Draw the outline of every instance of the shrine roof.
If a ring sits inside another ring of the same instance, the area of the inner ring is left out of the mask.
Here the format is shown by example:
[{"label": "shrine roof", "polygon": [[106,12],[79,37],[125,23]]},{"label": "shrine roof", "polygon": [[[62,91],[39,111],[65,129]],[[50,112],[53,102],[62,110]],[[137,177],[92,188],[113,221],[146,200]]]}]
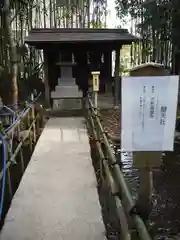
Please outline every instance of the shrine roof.
[{"label": "shrine roof", "polygon": [[67,43],[96,43],[100,42],[107,43],[115,42],[125,44],[130,44],[135,41],[139,40],[139,38],[129,33],[127,29],[107,29],[87,28],[35,28],[30,31],[28,37],[25,39],[25,43],[35,46],[39,44],[60,43],[58,44]]},{"label": "shrine roof", "polygon": [[163,64],[152,62],[145,62],[147,63],[143,63],[134,67],[130,69],[126,69],[129,71],[135,71],[141,69],[150,67],[162,69],[164,68],[165,70],[165,66]]}]

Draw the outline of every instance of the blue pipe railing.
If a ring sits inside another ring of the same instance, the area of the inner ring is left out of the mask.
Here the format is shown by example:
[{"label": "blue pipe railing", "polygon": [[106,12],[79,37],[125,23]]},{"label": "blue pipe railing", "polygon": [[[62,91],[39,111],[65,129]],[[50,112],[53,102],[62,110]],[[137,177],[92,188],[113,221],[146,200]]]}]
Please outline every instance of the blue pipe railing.
[{"label": "blue pipe railing", "polygon": [[4,135],[0,133],[0,140],[2,141],[3,153],[3,174],[2,183],[1,190],[0,205],[0,218],[2,215],[3,211],[4,199],[5,191],[6,175],[6,169],[7,153],[7,148],[6,143],[7,145],[5,138],[4,140]]},{"label": "blue pipe railing", "polygon": [[30,103],[25,102],[25,108],[21,111],[17,117],[16,116],[16,112],[14,111],[9,107],[4,105],[3,107],[13,114],[13,121],[11,125],[5,129],[2,128],[4,127],[1,127],[0,132],[0,139],[3,149],[3,157],[2,174],[2,183],[1,187],[0,206],[0,218],[2,217],[3,211],[4,200],[5,192],[6,179],[7,159],[8,161],[7,150],[8,146],[7,142],[7,138],[8,132],[12,130],[19,121],[26,116],[26,115],[33,106],[41,94],[41,93]]},{"label": "blue pipe railing", "polygon": [[[20,113],[18,116],[9,127],[5,129],[5,132],[7,132],[11,129],[12,129],[15,124],[22,118],[25,116],[30,109],[40,96],[41,94],[41,93],[30,103],[25,102],[25,107]],[[12,109],[11,111],[13,111]]]}]

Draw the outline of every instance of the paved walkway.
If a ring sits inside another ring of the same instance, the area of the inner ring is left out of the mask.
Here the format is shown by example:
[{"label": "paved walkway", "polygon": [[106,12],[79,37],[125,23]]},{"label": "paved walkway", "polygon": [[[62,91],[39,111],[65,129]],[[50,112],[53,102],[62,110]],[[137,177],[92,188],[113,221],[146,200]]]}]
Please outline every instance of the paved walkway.
[{"label": "paved walkway", "polygon": [[8,213],[0,236],[0,240],[100,240],[104,239],[105,231],[101,216],[101,209],[99,203],[94,172],[91,161],[89,143],[85,127],[82,118],[51,118],[48,122],[38,142],[33,155],[19,187],[13,199],[11,207]]}]

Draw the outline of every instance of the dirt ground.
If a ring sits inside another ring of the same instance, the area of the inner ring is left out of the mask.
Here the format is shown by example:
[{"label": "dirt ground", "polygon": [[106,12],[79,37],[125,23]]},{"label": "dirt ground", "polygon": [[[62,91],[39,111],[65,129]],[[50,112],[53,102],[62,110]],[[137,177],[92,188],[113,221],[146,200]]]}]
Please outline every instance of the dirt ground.
[{"label": "dirt ground", "polygon": [[100,111],[101,117],[102,118],[104,127],[107,132],[108,130],[109,135],[113,138],[121,139],[120,138],[120,129],[121,121],[120,112],[120,108],[113,108],[109,109],[103,109]]}]

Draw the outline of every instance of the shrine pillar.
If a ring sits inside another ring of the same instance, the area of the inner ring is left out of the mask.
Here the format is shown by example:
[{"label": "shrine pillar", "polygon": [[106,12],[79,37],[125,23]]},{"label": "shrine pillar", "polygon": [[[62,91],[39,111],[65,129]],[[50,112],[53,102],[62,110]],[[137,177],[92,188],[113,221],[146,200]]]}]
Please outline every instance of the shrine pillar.
[{"label": "shrine pillar", "polygon": [[43,52],[44,62],[44,78],[45,94],[45,99],[47,106],[50,106],[50,90],[49,83],[48,68],[49,68],[48,63],[48,55],[47,51],[44,50]]}]

